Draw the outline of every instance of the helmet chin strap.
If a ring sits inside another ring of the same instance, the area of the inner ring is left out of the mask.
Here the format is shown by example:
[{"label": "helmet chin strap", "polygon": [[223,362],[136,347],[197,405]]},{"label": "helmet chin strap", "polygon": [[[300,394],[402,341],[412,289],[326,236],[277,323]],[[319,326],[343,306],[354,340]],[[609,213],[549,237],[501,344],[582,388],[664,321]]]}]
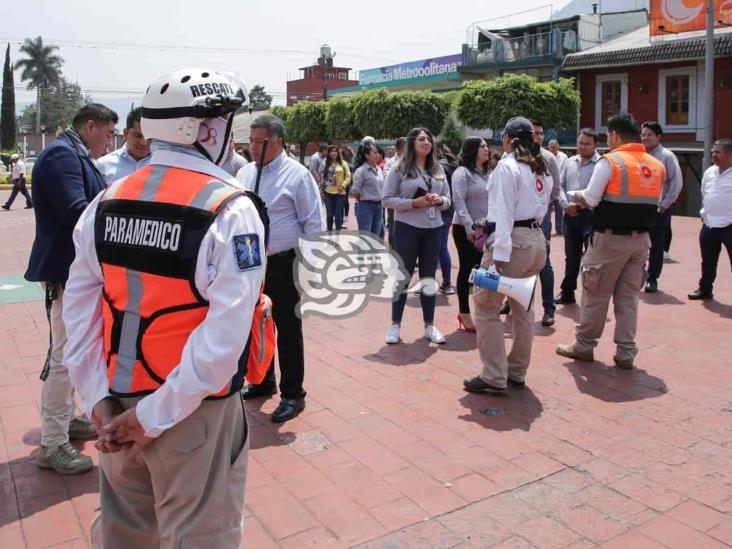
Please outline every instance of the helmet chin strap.
[{"label": "helmet chin strap", "polygon": [[200,125],[197,139],[193,146],[214,164],[219,165],[223,164],[228,156],[231,136],[231,131],[233,124],[233,115],[229,115],[226,119],[222,117],[205,119]]}]

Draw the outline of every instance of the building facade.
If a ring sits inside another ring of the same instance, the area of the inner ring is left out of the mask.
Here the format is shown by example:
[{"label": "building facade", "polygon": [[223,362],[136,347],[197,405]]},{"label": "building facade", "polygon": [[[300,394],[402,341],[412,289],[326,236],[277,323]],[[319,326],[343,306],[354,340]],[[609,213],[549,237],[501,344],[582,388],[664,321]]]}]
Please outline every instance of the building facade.
[{"label": "building facade", "polygon": [[298,69],[303,72],[302,78],[295,80],[287,81],[286,85],[287,95],[287,107],[302,101],[318,101],[325,100],[333,92],[341,88],[357,85],[358,81],[350,79],[350,68],[334,66],[334,59],[335,55],[327,45],[322,45],[320,51],[320,56],[315,64]]},{"label": "building facade", "polygon": [[[704,100],[706,87],[704,58],[705,52],[705,30],[652,37],[649,25],[590,50],[565,57],[562,68],[564,74],[576,77],[581,96],[580,125],[595,128],[602,133],[607,132],[606,123],[608,117],[621,112],[631,112],[639,123],[648,120],[658,121],[664,129],[664,145],[676,152],[684,171],[685,189],[680,199],[677,213],[697,215],[700,203],[699,187],[707,105]],[[715,65],[714,70],[714,137],[732,137],[732,28],[715,29],[714,44]]]}]

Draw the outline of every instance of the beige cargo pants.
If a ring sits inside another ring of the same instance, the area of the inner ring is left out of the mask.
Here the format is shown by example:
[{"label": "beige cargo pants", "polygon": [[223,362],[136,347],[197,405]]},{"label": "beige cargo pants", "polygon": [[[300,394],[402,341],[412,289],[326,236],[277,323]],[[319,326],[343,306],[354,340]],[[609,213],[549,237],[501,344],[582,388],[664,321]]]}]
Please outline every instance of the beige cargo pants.
[{"label": "beige cargo pants", "polygon": [[[486,290],[475,286],[473,290],[474,309],[473,318],[476,328],[479,355],[483,365],[481,377],[485,382],[497,387],[506,387],[508,376],[517,381],[524,381],[530,361],[534,334],[534,309],[533,304],[528,312],[517,302],[509,297],[511,312],[510,318],[513,330],[513,342],[510,353],[506,356],[503,325],[499,313],[505,295]],[[505,267],[501,275],[514,278],[521,278],[537,275],[545,265],[547,245],[541,229],[537,228],[515,227],[512,232],[512,241],[513,247],[509,263]],[[481,263],[481,267],[488,267],[494,264],[492,253],[493,235],[487,241]]]},{"label": "beige cargo pants", "polygon": [[580,322],[576,330],[575,348],[581,352],[593,350],[602,334],[606,322],[610,299],[613,299],[615,319],[616,320],[614,338],[617,360],[632,362],[638,351],[635,340],[636,336],[639,298],[640,291],[645,282],[646,275],[645,264],[648,259],[651,242],[648,232],[634,232],[629,235],[618,235],[596,232],[592,235],[588,249],[582,260],[582,287]]},{"label": "beige cargo pants", "polygon": [[[126,451],[99,455],[101,512],[94,521],[91,530],[93,547],[108,549],[199,548],[204,549],[238,548],[241,540],[244,497],[249,442],[242,400],[238,394],[222,400],[204,400],[199,408],[179,424],[166,431],[142,451],[142,463],[126,463]],[[127,409],[140,399],[121,399]]]}]

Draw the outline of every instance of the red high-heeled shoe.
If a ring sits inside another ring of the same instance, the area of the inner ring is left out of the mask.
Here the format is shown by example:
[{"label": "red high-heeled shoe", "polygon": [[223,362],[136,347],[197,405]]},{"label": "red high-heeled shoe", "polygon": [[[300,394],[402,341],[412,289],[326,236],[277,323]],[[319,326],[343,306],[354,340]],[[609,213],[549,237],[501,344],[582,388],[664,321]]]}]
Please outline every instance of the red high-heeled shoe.
[{"label": "red high-heeled shoe", "polygon": [[475,333],[476,331],[475,327],[470,327],[466,326],[460,314],[459,315],[458,313],[457,318],[459,324],[459,328],[469,333]]}]

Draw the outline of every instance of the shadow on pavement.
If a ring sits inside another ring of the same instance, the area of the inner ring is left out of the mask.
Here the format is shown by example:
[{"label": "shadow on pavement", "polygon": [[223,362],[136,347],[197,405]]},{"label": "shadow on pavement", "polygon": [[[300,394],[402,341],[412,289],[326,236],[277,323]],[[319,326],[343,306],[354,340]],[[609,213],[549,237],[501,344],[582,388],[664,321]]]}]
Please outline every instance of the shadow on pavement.
[{"label": "shadow on pavement", "polygon": [[486,393],[466,393],[460,400],[461,405],[468,409],[469,413],[457,416],[463,420],[477,423],[486,428],[497,431],[507,431],[516,430],[529,431],[533,422],[543,413],[543,406],[541,402],[528,386],[523,389],[508,389],[505,394],[497,395]]},{"label": "shadow on pavement", "polygon": [[[95,464],[89,472],[80,475],[62,476],[52,471],[39,469],[34,458],[39,449],[35,449],[29,456],[0,463],[0,530],[7,525],[19,522],[45,510],[85,494],[96,494],[99,490],[99,469]],[[31,434],[30,439],[36,439],[35,435]]]},{"label": "shadow on pavement", "polygon": [[641,369],[623,370],[616,367],[611,367],[599,362],[588,363],[572,362],[563,363],[572,375],[579,391],[590,396],[606,402],[628,402],[660,397],[668,392],[664,379],[652,375]]},{"label": "shadow on pavement", "polygon": [[439,347],[444,347],[450,344],[449,340],[445,346],[433,344],[421,337],[413,342],[401,342],[394,345],[385,344],[380,350],[375,353],[371,353],[363,356],[363,358],[371,362],[388,364],[396,366],[403,366],[411,364],[421,364],[437,352]]},{"label": "shadow on pavement", "polygon": [[451,333],[445,333],[447,343],[439,347],[441,351],[460,352],[472,351],[477,349],[477,334],[465,332],[464,330],[458,328]]},{"label": "shadow on pavement", "polygon": [[710,311],[715,313],[724,318],[732,319],[732,306],[720,303],[716,301],[710,300],[705,300],[703,303],[704,308]]},{"label": "shadow on pavement", "polygon": [[579,303],[575,305],[558,305],[555,314],[565,318],[570,319],[576,323],[578,323],[580,318],[580,308]]},{"label": "shadow on pavement", "polygon": [[682,305],[686,303],[672,295],[667,293],[662,290],[659,290],[655,293],[650,294],[643,292],[640,293],[641,300],[645,303],[651,305]]}]

